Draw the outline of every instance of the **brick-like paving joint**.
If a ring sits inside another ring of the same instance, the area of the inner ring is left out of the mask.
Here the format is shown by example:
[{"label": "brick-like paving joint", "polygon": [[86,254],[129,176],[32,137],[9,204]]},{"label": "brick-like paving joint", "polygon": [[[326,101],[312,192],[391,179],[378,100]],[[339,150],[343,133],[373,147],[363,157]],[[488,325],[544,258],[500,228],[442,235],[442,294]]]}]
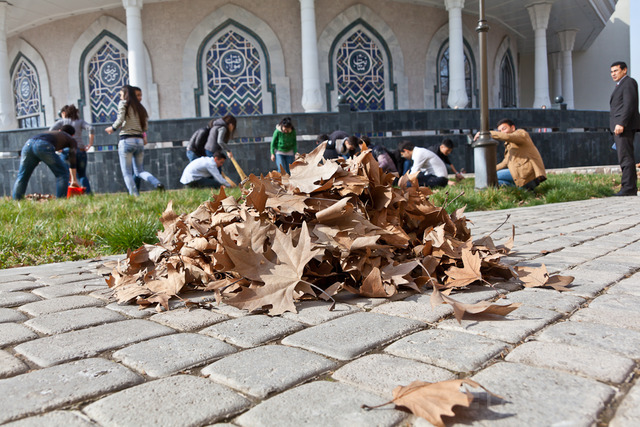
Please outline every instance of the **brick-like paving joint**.
[{"label": "brick-like paving joint", "polygon": [[499,401],[477,390],[474,404],[446,422],[450,425],[548,425],[552,424],[631,426],[640,425],[640,385],[637,380],[640,346],[640,198],[601,199],[490,212],[468,212],[474,239],[492,231],[494,241],[507,240],[516,225],[514,253],[505,261],[518,265],[546,265],[549,271],[576,277],[569,293],[545,289],[524,289],[513,282],[497,283],[494,289],[475,285],[453,297],[469,304],[484,300],[522,303],[521,307],[503,318],[464,318],[461,324],[454,320],[450,306],[431,307],[429,294],[405,293],[391,300],[339,295],[335,311],[328,311],[329,304],[318,301],[297,304],[299,312],[276,317],[248,313],[225,305],[194,309],[177,308],[167,313],[114,303],[100,275],[100,261],[90,260],[0,271],[0,423],[22,420],[31,425],[138,425],[142,413],[146,423],[181,425],[207,425],[223,421],[236,426],[321,424],[380,425],[414,424],[414,417],[392,408],[364,412],[361,407],[390,400],[392,388],[418,380],[433,382],[469,376],[505,399]]}]

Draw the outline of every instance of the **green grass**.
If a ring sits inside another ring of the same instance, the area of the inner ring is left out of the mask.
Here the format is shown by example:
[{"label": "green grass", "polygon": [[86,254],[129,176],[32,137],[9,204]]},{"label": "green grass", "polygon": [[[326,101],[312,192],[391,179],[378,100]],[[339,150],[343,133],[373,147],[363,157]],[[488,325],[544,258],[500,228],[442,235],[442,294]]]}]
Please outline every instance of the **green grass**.
[{"label": "green grass", "polygon": [[[147,192],[136,198],[123,194],[101,194],[68,199],[38,201],[26,200],[17,202],[8,198],[0,199],[0,268],[5,268],[91,258],[101,255],[117,254],[140,247],[144,243],[157,243],[156,232],[162,228],[159,219],[168,202],[172,199],[174,211],[179,214],[191,212],[212,195],[210,190],[185,189],[165,192]],[[610,196],[614,193],[614,187],[619,184],[619,175],[566,175],[552,175],[533,192],[514,188],[493,188],[475,191],[473,179],[466,179],[457,185],[436,192],[432,197],[434,203],[441,206],[446,204],[447,211],[451,212],[466,205],[468,211],[506,209],[510,208]],[[241,196],[238,189],[226,193],[235,197]]]}]

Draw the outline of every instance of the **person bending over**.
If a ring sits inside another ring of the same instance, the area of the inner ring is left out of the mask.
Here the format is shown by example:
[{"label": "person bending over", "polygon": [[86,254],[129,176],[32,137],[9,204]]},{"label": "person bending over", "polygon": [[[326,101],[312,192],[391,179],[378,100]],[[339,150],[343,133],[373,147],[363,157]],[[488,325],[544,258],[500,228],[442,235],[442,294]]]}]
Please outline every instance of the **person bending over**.
[{"label": "person bending over", "polygon": [[452,171],[455,175],[457,180],[460,180],[464,178],[462,171],[457,171],[455,167],[449,158],[449,155],[453,152],[454,144],[452,140],[447,138],[442,141],[439,145],[437,144],[428,147],[429,150],[437,154],[440,158]]},{"label": "person bending over", "polygon": [[422,186],[433,188],[438,187],[444,187],[448,185],[448,172],[445,163],[434,153],[427,148],[417,147],[410,141],[403,141],[397,146],[401,156],[406,160],[412,160],[413,164],[410,171],[412,174],[418,172],[418,183]]},{"label": "person bending over", "polygon": [[[72,136],[75,132],[73,125],[63,125],[59,131],[45,132],[31,137],[25,144],[21,152],[21,159],[17,178],[13,188],[12,195],[13,199],[19,200],[24,197],[29,180],[34,170],[40,162],[44,162],[53,173],[56,179],[56,197],[61,198],[66,196],[68,186],[78,187],[76,165],[77,142]],[[55,152],[69,147],[69,169]],[[72,178],[69,184],[69,174]]]},{"label": "person bending over", "polygon": [[222,176],[222,168],[227,158],[226,154],[222,151],[217,151],[213,153],[213,157],[206,156],[195,159],[186,166],[181,177],[180,182],[190,188],[211,188],[228,187],[232,185]]}]

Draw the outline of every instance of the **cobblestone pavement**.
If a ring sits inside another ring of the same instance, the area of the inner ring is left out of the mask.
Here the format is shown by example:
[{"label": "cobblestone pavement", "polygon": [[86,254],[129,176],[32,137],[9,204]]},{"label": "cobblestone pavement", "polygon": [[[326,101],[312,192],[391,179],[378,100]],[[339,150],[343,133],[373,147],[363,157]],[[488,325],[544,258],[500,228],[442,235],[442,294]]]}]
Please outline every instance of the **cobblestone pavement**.
[{"label": "cobblestone pavement", "polygon": [[[333,312],[326,303],[310,302],[299,304],[299,313],[275,317],[252,315],[224,305],[209,310],[177,308],[165,313],[114,304],[99,270],[102,261],[82,261],[0,271],[0,423],[23,426],[174,426],[222,424],[242,426],[394,426],[425,426],[430,424],[391,406],[366,412],[361,404],[375,405],[390,400],[392,388],[415,380],[436,381],[469,376],[503,398],[495,398],[479,390],[471,407],[446,420],[448,425],[533,426],[640,425],[640,385],[637,380],[640,347],[640,197],[622,197],[469,214],[475,239],[497,228],[510,213],[507,224],[493,234],[495,241],[505,241],[516,224],[516,253],[505,261],[520,265],[546,265],[550,271],[576,276],[572,291],[562,293],[546,289],[523,289],[509,282],[496,285],[505,302],[522,302],[522,306],[504,318],[465,319],[458,325],[447,305],[432,309],[427,295],[404,294],[393,301],[342,296]],[[497,299],[498,291],[479,286],[458,295],[465,302]]]}]

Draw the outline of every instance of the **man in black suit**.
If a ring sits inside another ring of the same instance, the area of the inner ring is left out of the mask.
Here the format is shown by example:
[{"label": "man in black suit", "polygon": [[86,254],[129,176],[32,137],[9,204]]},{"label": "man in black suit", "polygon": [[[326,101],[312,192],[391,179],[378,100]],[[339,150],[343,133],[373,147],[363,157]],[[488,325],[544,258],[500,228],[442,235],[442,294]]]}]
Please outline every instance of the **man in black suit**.
[{"label": "man in black suit", "polygon": [[640,128],[640,114],[638,108],[638,86],[636,81],[627,75],[627,67],[626,63],[619,61],[611,64],[611,75],[616,85],[610,99],[610,129],[614,136],[614,140],[622,173],[620,190],[615,196],[635,196],[637,192],[637,180],[633,145],[635,134]]}]

